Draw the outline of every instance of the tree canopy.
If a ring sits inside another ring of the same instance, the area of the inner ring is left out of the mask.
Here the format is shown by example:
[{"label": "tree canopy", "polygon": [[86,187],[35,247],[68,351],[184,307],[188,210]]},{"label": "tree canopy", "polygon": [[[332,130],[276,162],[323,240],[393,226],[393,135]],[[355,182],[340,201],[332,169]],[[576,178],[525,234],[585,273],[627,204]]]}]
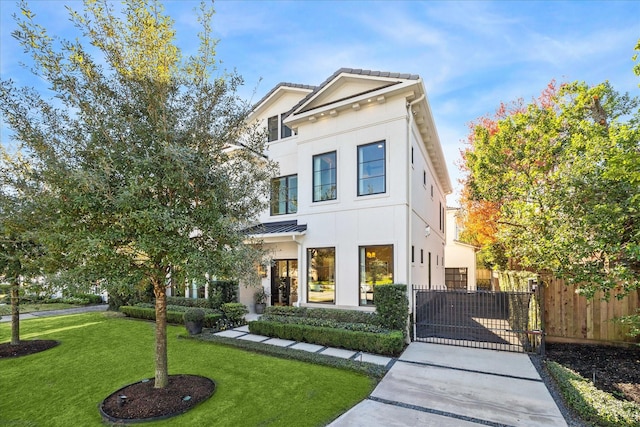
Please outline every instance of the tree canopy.
[{"label": "tree canopy", "polygon": [[249,106],[236,95],[243,79],[234,72],[220,71],[215,58],[216,41],[211,36],[212,7],[202,4],[197,14],[201,26],[199,51],[185,58],[176,44],[173,22],[158,0],[126,0],[118,12],[109,1],[85,0],[83,13],[69,9],[70,18],[81,33],[76,41],[60,40],[41,27],[25,2],[21,3],[22,17],[16,17],[19,29],[13,33],[31,58],[31,70],[48,83],[55,97],[49,100],[32,88],[19,88],[11,81],[0,82],[0,108],[30,166],[28,178],[40,184],[36,210],[47,219],[37,230],[39,239],[57,259],[58,271],[77,278],[153,285],[156,301],[156,388],[167,384],[166,347],[166,283],[170,279],[249,276],[261,254],[253,246],[243,244],[246,238],[243,232],[264,208],[275,165],[262,156],[266,139],[262,131],[246,122]]},{"label": "tree canopy", "polygon": [[[509,259],[515,260],[523,267],[549,271],[578,286],[581,292],[591,298],[599,290],[607,297],[612,294],[621,297],[640,286],[640,114],[639,99],[615,91],[607,82],[592,87],[578,81],[558,87],[552,82],[539,99],[527,104],[521,101],[508,105],[502,105],[495,117],[483,119],[474,124],[467,148],[463,154],[466,177],[463,205],[467,210],[468,224],[486,221],[493,222],[491,248],[499,247]],[[478,210],[476,206],[489,206],[493,209],[488,213]],[[467,234],[467,239],[477,238],[472,234]]]}]

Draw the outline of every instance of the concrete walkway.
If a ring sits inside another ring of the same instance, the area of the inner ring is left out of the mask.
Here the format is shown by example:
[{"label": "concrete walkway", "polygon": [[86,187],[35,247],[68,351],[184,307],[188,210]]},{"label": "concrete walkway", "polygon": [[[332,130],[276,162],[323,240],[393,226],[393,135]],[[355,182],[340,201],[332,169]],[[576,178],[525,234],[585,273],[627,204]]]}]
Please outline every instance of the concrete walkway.
[{"label": "concrete walkway", "polygon": [[333,427],[419,426],[467,427],[485,425],[500,427],[509,426],[568,426],[561,413],[528,356],[523,354],[413,342],[405,351],[368,398],[354,407],[329,425]]},{"label": "concrete walkway", "polygon": [[[216,333],[214,335],[242,340],[262,343],[264,344],[321,354],[340,358],[372,363],[383,366],[388,366],[395,360],[389,357],[357,351],[331,347],[327,347],[320,345],[294,341],[253,334],[249,333],[249,327],[246,325],[241,327]],[[247,320],[252,320],[248,314]]]},{"label": "concrete walkway", "polygon": [[[20,320],[24,320],[36,318],[67,315],[74,314],[84,313],[89,312],[93,312],[106,311],[108,307],[107,303],[100,305],[96,305],[73,308],[58,310],[39,311],[35,312],[20,314]],[[0,323],[11,322],[11,314],[7,315],[3,315],[1,319],[0,318]]]}]

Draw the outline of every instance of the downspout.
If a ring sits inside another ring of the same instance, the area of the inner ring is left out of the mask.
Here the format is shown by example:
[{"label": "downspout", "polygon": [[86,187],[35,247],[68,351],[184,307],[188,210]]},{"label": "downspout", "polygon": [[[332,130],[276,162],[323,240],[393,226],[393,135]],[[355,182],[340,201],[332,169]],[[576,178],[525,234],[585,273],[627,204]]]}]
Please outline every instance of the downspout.
[{"label": "downspout", "polygon": [[[415,337],[415,314],[413,308],[414,307],[412,283],[412,263],[411,259],[412,237],[412,178],[411,147],[412,149],[411,137],[413,118],[412,106],[426,98],[424,93],[416,99],[406,104],[408,117],[407,120],[406,146],[407,150],[407,201],[408,205],[407,210],[407,274],[407,290],[409,294],[409,309],[412,313],[414,329],[413,333]],[[407,334],[407,340],[409,340],[409,334]]]},{"label": "downspout", "polygon": [[[295,307],[300,307],[300,301],[302,293],[302,281],[303,275],[301,275],[301,271],[304,271],[302,267],[303,260],[302,255],[302,242],[300,242],[296,239],[296,235],[292,236],[293,241],[297,244],[298,248],[298,285],[297,300],[294,304]],[[305,284],[305,291],[306,289],[306,282]],[[306,295],[306,290],[305,293]]]}]

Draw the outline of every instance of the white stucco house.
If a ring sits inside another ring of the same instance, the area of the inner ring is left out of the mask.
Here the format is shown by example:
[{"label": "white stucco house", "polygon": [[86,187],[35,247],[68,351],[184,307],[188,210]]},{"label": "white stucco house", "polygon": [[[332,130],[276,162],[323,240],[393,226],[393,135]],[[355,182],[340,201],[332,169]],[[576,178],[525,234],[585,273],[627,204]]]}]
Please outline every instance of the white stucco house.
[{"label": "white stucco house", "polygon": [[446,211],[446,234],[445,257],[445,285],[447,289],[458,289],[472,291],[477,290],[476,263],[476,253],[478,248],[460,241],[459,237],[463,230],[460,216],[461,209],[448,207]]},{"label": "white stucco house", "polygon": [[[342,68],[318,86],[280,83],[265,95],[255,106],[250,119],[257,121],[268,129],[268,157],[279,163],[280,175],[272,181],[270,209],[262,213],[251,237],[262,240],[271,257],[264,262],[262,284],[271,296],[270,305],[314,306],[374,310],[373,288],[378,284],[394,283],[441,287],[445,280],[445,196],[453,190],[422,79],[416,75]],[[240,302],[252,308],[255,289],[240,286]]]}]

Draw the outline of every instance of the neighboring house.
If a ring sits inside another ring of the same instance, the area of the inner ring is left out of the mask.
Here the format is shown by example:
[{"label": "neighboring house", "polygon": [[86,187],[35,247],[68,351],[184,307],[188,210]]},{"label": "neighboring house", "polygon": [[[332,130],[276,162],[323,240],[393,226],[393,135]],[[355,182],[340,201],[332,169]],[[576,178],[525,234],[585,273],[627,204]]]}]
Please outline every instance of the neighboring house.
[{"label": "neighboring house", "polygon": [[463,243],[458,239],[463,230],[462,225],[461,218],[459,217],[460,209],[448,207],[446,211],[446,234],[445,257],[445,285],[447,289],[463,289],[475,291],[477,289],[476,268],[476,254],[477,248],[469,244]]},{"label": "neighboring house", "polygon": [[[444,283],[445,196],[453,190],[421,77],[415,75],[341,68],[318,87],[281,82],[257,103],[250,118],[264,125],[268,130],[269,145],[266,155],[280,165],[280,176],[272,181],[270,209],[262,214],[251,235],[263,242],[271,255],[262,267],[263,285],[271,295],[270,304],[349,308],[374,307],[373,289],[378,284],[395,283],[440,286]],[[240,301],[251,308],[254,289],[240,286]]]}]

